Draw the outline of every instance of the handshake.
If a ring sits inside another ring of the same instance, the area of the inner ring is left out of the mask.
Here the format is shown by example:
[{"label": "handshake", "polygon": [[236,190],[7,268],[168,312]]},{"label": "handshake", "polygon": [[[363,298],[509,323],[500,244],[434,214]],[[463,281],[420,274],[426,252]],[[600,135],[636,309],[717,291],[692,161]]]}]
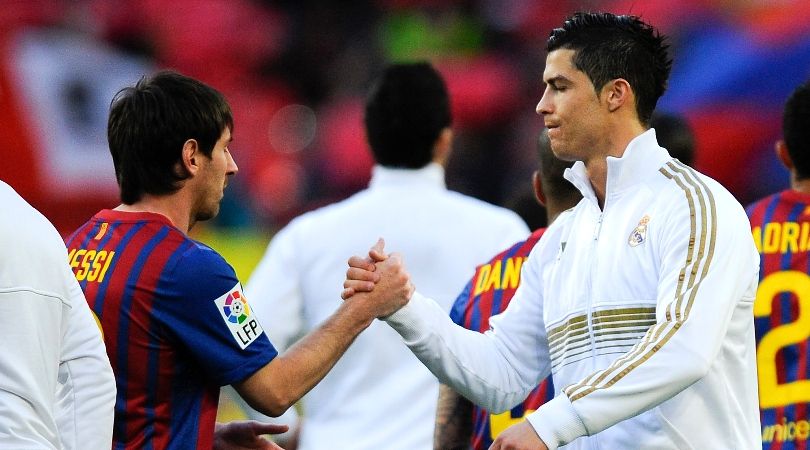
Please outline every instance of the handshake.
[{"label": "handshake", "polygon": [[401,256],[397,253],[385,254],[384,249],[384,241],[381,237],[369,251],[367,257],[357,256],[352,256],[348,261],[349,268],[346,273],[346,278],[341,296],[342,300],[349,300],[357,306],[363,308],[363,316],[371,318],[384,318],[394,313],[407,304],[415,289],[405,268]]}]

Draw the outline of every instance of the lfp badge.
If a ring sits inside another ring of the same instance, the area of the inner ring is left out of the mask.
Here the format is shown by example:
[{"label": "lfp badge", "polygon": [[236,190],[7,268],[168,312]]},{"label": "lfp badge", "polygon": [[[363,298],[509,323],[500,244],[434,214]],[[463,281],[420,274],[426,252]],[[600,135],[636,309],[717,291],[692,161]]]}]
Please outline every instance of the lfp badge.
[{"label": "lfp badge", "polygon": [[248,304],[244,301],[241,292],[236,290],[228,294],[222,309],[229,322],[241,324],[247,319],[250,314],[250,310]]},{"label": "lfp badge", "polygon": [[263,332],[263,330],[250,309],[242,291],[239,282],[234,287],[225,294],[215,300],[216,306],[233,337],[242,350],[250,344],[256,340]]}]

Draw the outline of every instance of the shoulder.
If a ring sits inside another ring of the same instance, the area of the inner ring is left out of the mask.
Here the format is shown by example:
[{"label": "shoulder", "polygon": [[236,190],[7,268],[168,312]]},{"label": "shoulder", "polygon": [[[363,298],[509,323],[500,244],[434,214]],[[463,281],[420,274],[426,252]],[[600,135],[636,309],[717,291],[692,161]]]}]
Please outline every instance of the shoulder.
[{"label": "shoulder", "polygon": [[238,281],[236,274],[232,266],[216,251],[202,243],[186,238],[178,250],[178,256],[168,268],[164,282],[173,283],[180,286],[179,293],[200,293],[207,290],[206,295],[199,295],[204,297],[216,296],[232,288]]},{"label": "shoulder", "polygon": [[672,239],[696,239],[701,242],[704,238],[714,242],[732,245],[749,240],[751,231],[748,216],[740,203],[725,187],[715,180],[693,169],[682,166],[686,168],[670,174],[667,185],[659,191],[655,199],[655,216],[659,218],[656,233],[660,242],[672,242]]},{"label": "shoulder", "polygon": [[279,230],[273,238],[291,239],[293,236],[304,235],[311,233],[323,232],[333,226],[344,224],[348,219],[355,220],[359,210],[366,208],[366,200],[369,196],[369,190],[362,190],[345,199],[304,212],[291,220]]},{"label": "shoulder", "polygon": [[178,269],[188,269],[197,272],[220,271],[224,269],[228,269],[232,270],[224,257],[207,245],[189,238],[186,238],[183,244],[181,256],[182,258],[182,264],[178,264]]},{"label": "shoulder", "polygon": [[663,183],[662,189],[657,192],[657,202],[662,208],[671,212],[675,215],[704,214],[714,215],[723,214],[744,215],[744,210],[738,200],[720,183],[708,176],[682,163],[666,164],[660,171],[666,179]]},{"label": "shoulder", "polygon": [[[23,270],[36,270],[31,264],[38,266],[55,263],[65,264],[67,260],[67,253],[63,240],[52,224],[42,214],[29,204],[8,185],[0,181],[0,202],[4,212],[0,216],[0,244],[8,257],[16,258],[17,263],[11,265]],[[10,266],[7,270],[14,269]]]},{"label": "shoulder", "polygon": [[527,256],[545,233],[548,228],[540,228],[531,233],[526,239],[519,241],[515,243],[494,257],[490,262],[490,264],[498,260],[503,260],[519,256]]},{"label": "shoulder", "polygon": [[473,225],[478,224],[489,228],[494,227],[510,229],[520,229],[526,234],[530,231],[523,220],[518,214],[511,210],[501,206],[495,205],[486,201],[453,191],[446,191],[444,198],[444,202],[441,206],[447,215],[453,215],[459,218],[459,220],[470,220],[469,225]]},{"label": "shoulder", "polygon": [[746,206],[746,212],[752,221],[757,217],[763,217],[768,209],[773,210],[783,206],[801,205],[804,206],[810,205],[810,195],[800,193],[791,189],[788,189],[772,194],[757,200]]}]

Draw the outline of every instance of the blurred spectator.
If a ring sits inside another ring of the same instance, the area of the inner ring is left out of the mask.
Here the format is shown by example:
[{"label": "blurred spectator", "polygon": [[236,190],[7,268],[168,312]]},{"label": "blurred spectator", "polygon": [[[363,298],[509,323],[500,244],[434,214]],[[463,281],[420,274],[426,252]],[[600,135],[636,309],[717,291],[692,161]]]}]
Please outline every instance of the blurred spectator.
[{"label": "blurred spectator", "polygon": [[[414,269],[413,279],[439,299],[447,310],[476,264],[529,232],[513,212],[445,189],[444,167],[452,147],[451,113],[447,89],[438,72],[426,62],[390,65],[371,89],[365,108],[365,126],[375,163],[369,187],[345,200],[299,216],[272,238],[268,250],[245,287],[254,310],[273,343],[282,349],[290,345],[301,335],[308,332],[341,305],[338,293],[345,275],[347,255],[365,247],[370,236],[382,236],[400,251]],[[354,343],[328,376],[304,398],[305,419],[301,431],[300,449],[414,450],[431,448],[439,382],[399,342],[399,337],[376,320]],[[332,170],[355,170],[348,159]]]},{"label": "blurred spectator", "polygon": [[[448,80],[458,127],[458,148],[447,169],[448,187],[501,205],[509,201],[516,182],[525,179],[527,135],[533,134],[539,124],[525,120],[539,98],[541,86],[536,76],[545,57],[541,44],[546,30],[576,9],[612,10],[645,16],[671,35],[678,58],[667,92],[658,109],[678,112],[692,125],[695,137],[694,165],[724,183],[743,201],[786,187],[782,175],[749,182],[762,172],[785,174],[768,147],[778,136],[781,105],[791,88],[807,77],[810,64],[810,31],[802,20],[810,11],[810,3],[801,0],[736,2],[688,0],[677,4],[663,0],[636,2],[630,0],[538,1],[367,0],[343,4],[309,1],[213,0],[182,0],[168,3],[157,0],[13,1],[0,17],[0,115],[5,126],[0,132],[0,146],[11,150],[0,174],[64,230],[112,199],[92,200],[98,196],[75,190],[76,173],[110,174],[110,161],[95,149],[105,146],[93,118],[106,115],[105,86],[125,84],[156,68],[175,68],[219,87],[231,100],[237,123],[234,146],[242,166],[241,195],[229,192],[229,207],[215,224],[232,226],[281,225],[302,212],[346,197],[365,186],[368,165],[362,129],[351,125],[375,68],[386,62],[419,57],[432,61]],[[96,190],[109,190],[113,180],[86,176]],[[86,164],[66,165],[62,154],[88,155]],[[113,58],[98,59],[98,48]],[[32,48],[32,36],[41,44]],[[341,165],[347,158],[355,164]]]}]

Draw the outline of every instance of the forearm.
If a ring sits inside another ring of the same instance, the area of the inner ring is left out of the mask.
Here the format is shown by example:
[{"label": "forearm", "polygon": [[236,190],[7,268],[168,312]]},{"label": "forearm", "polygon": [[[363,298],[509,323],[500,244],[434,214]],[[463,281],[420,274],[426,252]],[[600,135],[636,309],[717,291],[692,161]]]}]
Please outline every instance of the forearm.
[{"label": "forearm", "polygon": [[434,434],[434,450],[461,450],[469,448],[472,434],[472,412],[473,406],[471,402],[460,395],[447,385],[441,385],[439,393]]},{"label": "forearm", "polygon": [[279,416],[304,395],[327,374],[359,334],[374,320],[349,301],[342,304],[334,314],[315,330],[297,342],[288,350],[274,359],[247,380],[234,385],[237,390],[253,408],[267,415],[275,417]]},{"label": "forearm", "polygon": [[[479,405],[494,412],[501,412],[512,407],[523,399],[543,375],[543,368],[537,365],[542,359],[535,356],[538,351],[537,336],[527,333],[525,328],[512,333],[497,335],[490,332],[483,334],[465,329],[453,323],[436,303],[416,293],[407,306],[385,320],[402,336],[411,350],[439,380]],[[512,334],[513,341],[507,343],[503,337],[508,334]]]}]

